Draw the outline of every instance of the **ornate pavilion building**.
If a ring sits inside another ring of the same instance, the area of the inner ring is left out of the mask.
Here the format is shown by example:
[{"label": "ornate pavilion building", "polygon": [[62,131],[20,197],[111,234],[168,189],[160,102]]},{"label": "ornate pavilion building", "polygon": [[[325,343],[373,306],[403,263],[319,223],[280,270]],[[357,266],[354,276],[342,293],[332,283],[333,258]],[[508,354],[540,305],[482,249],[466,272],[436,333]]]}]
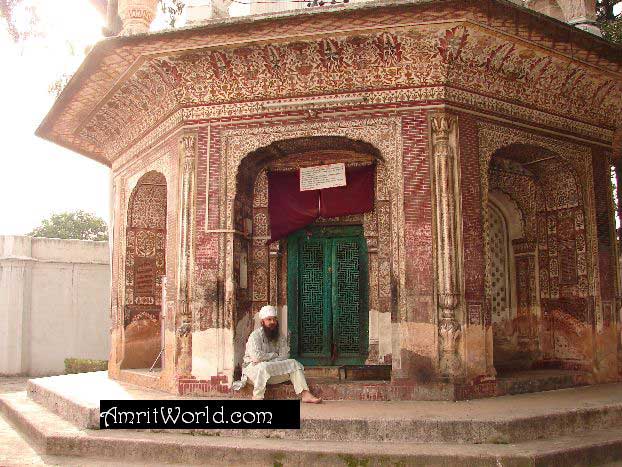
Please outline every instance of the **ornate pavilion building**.
[{"label": "ornate pavilion building", "polygon": [[[404,0],[307,9],[258,16],[218,19],[175,30],[148,33],[155,9],[154,0],[119,1],[122,32],[95,45],[39,128],[37,134],[111,167],[112,260],[110,377],[182,394],[226,394],[240,370],[246,339],[256,324],[255,313],[266,303],[278,306],[282,332],[290,332],[291,354],[303,362],[311,374],[339,375],[319,386],[324,397],[376,399],[462,399],[508,393],[516,381],[579,384],[618,381],[621,373],[620,286],[611,175],[622,148],[622,50],[595,35],[593,0],[536,0],[527,6],[504,0]],[[329,164],[343,164],[346,186],[300,190],[301,169],[319,170]],[[158,371],[146,371],[155,361]]]}]

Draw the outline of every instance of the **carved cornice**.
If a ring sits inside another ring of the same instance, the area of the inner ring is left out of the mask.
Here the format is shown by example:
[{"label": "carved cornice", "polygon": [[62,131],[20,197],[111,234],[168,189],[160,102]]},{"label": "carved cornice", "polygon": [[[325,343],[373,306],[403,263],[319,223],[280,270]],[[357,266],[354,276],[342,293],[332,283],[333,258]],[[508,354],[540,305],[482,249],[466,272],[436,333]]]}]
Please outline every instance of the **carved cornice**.
[{"label": "carved cornice", "polygon": [[[128,46],[124,46],[123,60],[105,60],[107,51],[101,50],[103,75],[128,73],[102,94],[104,80],[72,84],[81,88],[60,100],[71,105],[55,118],[41,126],[39,134],[97,158],[111,161],[182,107],[184,120],[193,117],[214,118],[266,113],[273,102],[301,100],[305,108],[323,107],[320,102],[349,94],[354,101],[335,106],[375,105],[374,96],[384,94],[384,102],[407,102],[411,94],[441,85],[453,88],[454,100],[480,108],[491,107],[507,115],[517,115],[517,111],[528,121],[534,112],[541,112],[559,128],[573,128],[588,136],[611,141],[599,132],[610,132],[619,118],[622,89],[619,76],[579,61],[580,53],[574,53],[575,59],[529,44],[526,38],[497,35],[463,18],[454,23],[416,24],[422,11],[403,11],[402,24],[393,22],[390,28],[371,28],[373,14],[369,13],[369,30],[363,25],[356,31],[326,31],[322,34],[300,38],[298,28],[274,41],[247,43],[243,47],[230,45],[254,40],[249,36],[244,39],[222,34],[201,46],[186,47],[186,52],[155,54],[155,48],[142,50],[127,61]],[[179,40],[158,38],[158,47],[184,49]],[[327,82],[336,94],[326,96]],[[101,102],[92,102],[95,95]]]},{"label": "carved cornice", "polygon": [[[423,105],[427,102],[441,100],[445,102],[480,110],[491,115],[497,114],[518,121],[522,120],[533,124],[552,128],[593,139],[597,142],[611,141],[614,135],[612,131],[535,110],[522,106],[452,88],[433,87],[420,89],[410,89],[358,94],[364,97],[370,106],[370,114],[373,110],[372,105],[380,105],[400,102]],[[165,136],[181,126],[186,122],[193,124],[235,116],[248,121],[248,116],[257,115],[261,121],[262,102],[193,107],[178,110],[137,141],[129,150],[125,151],[119,140],[109,147],[113,152],[105,156],[114,161],[113,170],[118,169],[161,140]],[[324,116],[323,109],[329,117],[332,109],[325,105],[318,105],[318,117]],[[291,120],[306,119],[305,115],[292,115]],[[345,111],[350,107],[355,106],[346,103],[340,107]],[[390,112],[399,111],[399,107],[391,107]]]}]

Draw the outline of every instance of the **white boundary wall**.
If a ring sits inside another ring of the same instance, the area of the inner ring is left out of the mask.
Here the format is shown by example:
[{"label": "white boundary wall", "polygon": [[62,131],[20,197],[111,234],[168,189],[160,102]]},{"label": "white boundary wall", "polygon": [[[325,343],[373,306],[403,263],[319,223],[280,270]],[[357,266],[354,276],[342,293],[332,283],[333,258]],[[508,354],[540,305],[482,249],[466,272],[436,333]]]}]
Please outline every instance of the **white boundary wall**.
[{"label": "white boundary wall", "polygon": [[108,242],[38,238],[22,236],[0,236],[0,375],[10,375],[21,374],[38,376],[64,373],[64,358],[108,359],[110,322],[109,313],[110,279]]}]

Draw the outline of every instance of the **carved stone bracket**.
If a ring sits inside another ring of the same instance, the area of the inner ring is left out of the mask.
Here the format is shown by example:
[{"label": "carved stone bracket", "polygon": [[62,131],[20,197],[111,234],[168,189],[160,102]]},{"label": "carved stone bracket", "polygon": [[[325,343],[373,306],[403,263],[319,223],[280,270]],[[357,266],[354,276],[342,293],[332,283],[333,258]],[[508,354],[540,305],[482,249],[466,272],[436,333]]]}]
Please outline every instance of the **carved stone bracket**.
[{"label": "carved stone bracket", "polygon": [[460,376],[461,364],[458,352],[458,344],[461,334],[461,327],[456,318],[456,309],[460,303],[457,275],[458,270],[457,237],[458,228],[456,194],[456,173],[457,119],[454,115],[446,113],[434,113],[431,117],[432,143],[432,152],[435,188],[434,193],[436,233],[436,275],[438,296],[439,320],[440,373],[448,377]]}]

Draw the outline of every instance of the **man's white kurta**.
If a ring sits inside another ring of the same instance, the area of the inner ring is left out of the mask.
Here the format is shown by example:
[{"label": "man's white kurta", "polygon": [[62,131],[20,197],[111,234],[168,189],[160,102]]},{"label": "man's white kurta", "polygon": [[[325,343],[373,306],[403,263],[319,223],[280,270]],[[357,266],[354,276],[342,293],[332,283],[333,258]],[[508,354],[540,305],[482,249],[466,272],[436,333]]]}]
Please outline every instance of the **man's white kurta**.
[{"label": "man's white kurta", "polygon": [[247,379],[251,380],[255,387],[264,387],[267,383],[270,377],[293,373],[298,370],[304,370],[304,367],[298,361],[289,358],[289,348],[287,340],[284,336],[280,336],[278,340],[274,341],[270,341],[266,336],[262,326],[251,333],[247,342],[242,371],[242,381],[234,383],[234,389],[241,389],[246,383]]}]

